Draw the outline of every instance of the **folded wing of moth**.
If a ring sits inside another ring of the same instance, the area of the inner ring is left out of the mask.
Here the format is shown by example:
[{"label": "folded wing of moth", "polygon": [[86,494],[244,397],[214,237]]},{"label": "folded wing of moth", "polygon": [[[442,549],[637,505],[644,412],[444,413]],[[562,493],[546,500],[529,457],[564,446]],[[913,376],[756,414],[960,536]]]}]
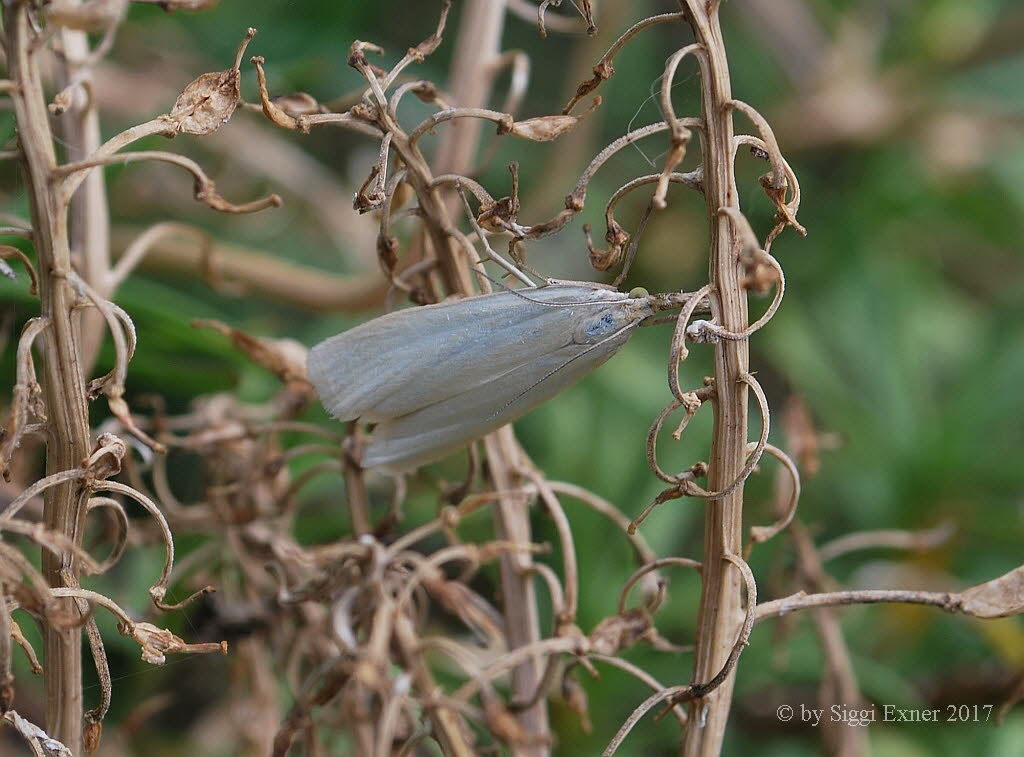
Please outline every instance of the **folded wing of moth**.
[{"label": "folded wing of moth", "polygon": [[643,320],[654,313],[649,297],[633,297],[614,290],[578,285],[552,285],[484,295],[389,313],[329,339],[310,349],[307,372],[328,412],[340,421],[359,419],[377,424],[363,455],[362,465],[400,473],[439,458],[520,417],[588,374],[615,354]]}]

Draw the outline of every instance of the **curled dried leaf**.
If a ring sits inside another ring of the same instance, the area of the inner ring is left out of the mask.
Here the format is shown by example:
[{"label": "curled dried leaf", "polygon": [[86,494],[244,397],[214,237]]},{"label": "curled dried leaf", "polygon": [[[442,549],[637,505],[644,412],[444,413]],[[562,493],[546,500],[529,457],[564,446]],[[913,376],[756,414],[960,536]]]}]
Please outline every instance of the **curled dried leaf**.
[{"label": "curled dried leaf", "polygon": [[589,259],[593,268],[600,271],[607,271],[619,264],[623,258],[625,247],[629,241],[629,234],[613,219],[608,222],[605,238],[611,246],[607,249],[595,247],[591,235],[591,228],[588,223],[583,226],[589,253]]},{"label": "curled dried leaf", "polygon": [[150,623],[140,622],[131,624],[123,623],[119,625],[119,630],[124,636],[129,636],[140,644],[142,661],[159,666],[166,662],[166,654],[185,654],[219,652],[227,655],[227,641],[195,644],[189,644],[166,629],[162,629]]},{"label": "curled dried leaf", "polygon": [[285,108],[278,105],[275,98],[271,98],[267,87],[266,74],[264,68],[265,60],[264,56],[253,56],[250,61],[256,69],[258,86],[263,112],[272,122],[281,127],[292,130],[303,130],[298,118],[288,112]]},{"label": "curled dried leaf", "polygon": [[744,288],[758,294],[765,294],[776,286],[780,280],[779,269],[759,259],[748,266],[742,284]]},{"label": "curled dried leaf", "polygon": [[564,115],[570,113],[577,103],[599,87],[602,82],[611,78],[616,72],[611,60],[599,62],[593,69],[593,77],[579,85],[573,97],[563,110]]},{"label": "curled dried leaf", "polygon": [[328,112],[327,108],[320,104],[312,95],[302,92],[297,92],[276,96],[271,99],[272,103],[287,115],[296,119],[302,116]]},{"label": "curled dried leaf", "polygon": [[485,229],[496,233],[507,230],[510,225],[515,223],[518,208],[518,203],[514,197],[503,197],[490,204],[482,205],[476,220],[479,225]]},{"label": "curled dried leaf", "polygon": [[35,269],[27,255],[21,250],[16,247],[8,245],[0,245],[0,274],[1,274],[12,280],[16,280],[16,273],[4,260],[15,258],[19,260],[25,268],[29,275],[31,280],[31,285],[29,291],[31,295],[38,295],[38,278]]},{"label": "curled dried leaf", "polygon": [[426,80],[415,83],[410,91],[421,101],[427,104],[436,104],[441,101],[440,93],[435,83]]},{"label": "curled dried leaf", "polygon": [[45,671],[39,661],[34,648],[25,636],[21,629],[19,624],[12,618],[10,621],[10,634],[12,639],[23,651],[30,667],[31,672],[36,675],[40,675]]},{"label": "curled dried leaf", "polygon": [[64,744],[48,735],[45,731],[20,715],[14,710],[10,710],[3,715],[3,720],[13,727],[32,750],[33,754],[45,757],[72,757],[72,752]]},{"label": "curled dried leaf", "polygon": [[593,651],[605,655],[612,656],[632,646],[641,640],[649,637],[653,628],[651,614],[643,607],[631,609],[624,613],[606,618],[599,623],[590,634],[589,639]]},{"label": "curled dried leaf", "polygon": [[768,197],[776,207],[776,221],[784,226],[792,226],[800,236],[806,236],[807,232],[806,228],[797,221],[792,201],[787,204],[786,197],[789,185],[773,186],[774,176],[771,172],[760,177],[759,182]]},{"label": "curled dried leaf", "polygon": [[108,407],[113,415],[119,420],[123,427],[154,450],[161,453],[166,451],[166,447],[139,428],[132,416],[131,411],[127,403],[123,398],[123,388],[106,388]]},{"label": "curled dried leaf", "polygon": [[83,467],[87,468],[96,479],[107,479],[120,473],[122,462],[127,452],[127,446],[125,442],[115,435],[110,433],[102,433],[98,437],[91,454],[83,463]]},{"label": "curled dried leaf", "polygon": [[307,350],[304,346],[293,340],[283,339],[276,340],[256,338],[216,320],[207,320],[197,319],[192,322],[194,328],[211,328],[225,335],[255,363],[272,372],[285,383],[296,381],[308,381],[305,366]]}]

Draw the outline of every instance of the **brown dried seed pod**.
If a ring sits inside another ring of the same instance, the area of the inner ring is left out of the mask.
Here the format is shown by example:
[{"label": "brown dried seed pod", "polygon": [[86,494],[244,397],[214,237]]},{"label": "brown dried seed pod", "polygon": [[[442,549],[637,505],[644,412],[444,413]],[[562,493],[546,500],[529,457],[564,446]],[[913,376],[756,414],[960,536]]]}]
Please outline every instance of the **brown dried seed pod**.
[{"label": "brown dried seed pod", "polygon": [[240,100],[240,72],[236,68],[223,71],[204,73],[188,85],[177,99],[169,115],[171,121],[178,132],[200,136],[212,133],[229,120]]},{"label": "brown dried seed pod", "polygon": [[543,142],[551,141],[574,128],[580,118],[575,116],[553,115],[528,119],[523,121],[513,122],[507,131],[513,135],[533,141]]},{"label": "brown dried seed pod", "polygon": [[167,118],[179,132],[200,136],[212,133],[229,120],[240,101],[240,62],[249,43],[258,31],[250,26],[239,45],[233,67],[223,71],[205,73],[191,82],[177,99]]}]

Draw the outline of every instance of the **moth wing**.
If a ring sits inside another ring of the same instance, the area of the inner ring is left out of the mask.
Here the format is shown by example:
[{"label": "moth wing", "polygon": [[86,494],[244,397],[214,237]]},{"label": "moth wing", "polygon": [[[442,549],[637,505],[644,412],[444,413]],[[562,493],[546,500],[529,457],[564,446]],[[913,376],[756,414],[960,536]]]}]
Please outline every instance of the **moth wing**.
[{"label": "moth wing", "polygon": [[327,410],[339,420],[381,421],[401,416],[477,388],[523,363],[523,354],[549,353],[572,340],[572,324],[577,317],[575,307],[552,307],[532,301],[561,304],[622,300],[622,293],[585,287],[551,286],[516,294],[505,292],[394,312],[375,319],[321,342],[310,350],[307,364],[309,376]]},{"label": "moth wing", "polygon": [[469,391],[463,392],[403,416],[383,421],[374,429],[372,438],[364,450],[362,465],[367,468],[377,467],[392,472],[404,472],[444,456],[508,423],[513,422],[581,379],[609,359],[626,343],[633,330],[624,330],[596,345],[571,343],[535,357],[500,376],[494,377]]}]

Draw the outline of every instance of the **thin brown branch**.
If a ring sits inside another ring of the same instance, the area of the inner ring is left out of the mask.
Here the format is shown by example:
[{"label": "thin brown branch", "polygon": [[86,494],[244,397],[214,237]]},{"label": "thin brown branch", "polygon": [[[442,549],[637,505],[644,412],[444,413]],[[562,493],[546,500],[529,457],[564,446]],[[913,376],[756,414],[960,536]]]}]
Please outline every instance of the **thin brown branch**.
[{"label": "thin brown branch", "polygon": [[[605,663],[628,673],[644,683],[654,691],[658,692],[668,688],[644,670],[624,659],[617,657],[604,655],[592,652],[588,655],[589,659]],[[679,705],[673,705],[671,710],[681,726],[685,726],[687,722],[687,715],[684,709]]]},{"label": "thin brown branch", "polygon": [[594,68],[594,74],[593,78],[579,85],[576,92],[564,108],[562,113],[569,114],[577,103],[600,86],[602,82],[613,77],[615,70],[612,63],[615,57],[632,38],[645,29],[661,23],[681,22],[685,20],[685,13],[667,13],[646,18],[635,24],[627,30],[616,40]]},{"label": "thin brown branch", "polygon": [[787,614],[794,611],[811,608],[883,603],[914,604],[937,607],[947,613],[960,614],[981,618],[1007,617],[1024,612],[1024,568],[1019,568],[998,578],[959,592],[937,592],[906,590],[853,590],[807,594],[801,591],[787,597],[763,603],[756,608],[756,621]]},{"label": "thin brown branch", "polygon": [[783,616],[795,611],[814,608],[881,603],[904,604],[917,604],[937,607],[951,613],[958,613],[962,611],[958,605],[956,592],[932,592],[909,590],[849,590],[811,594],[801,591],[787,597],[763,603],[757,607],[756,620],[760,621],[769,618]]},{"label": "thin brown branch", "polygon": [[[102,145],[86,159],[98,159],[111,156],[133,143],[150,136],[160,135],[171,139],[175,134],[174,126],[166,117],[162,116],[129,128],[113,137]],[[67,179],[64,183],[63,190],[65,202],[72,198],[81,184],[90,175],[84,172]]]},{"label": "thin brown branch", "polygon": [[4,437],[0,442],[0,473],[5,481],[10,481],[10,466],[13,455],[30,426],[30,421],[33,414],[38,418],[45,418],[45,408],[40,397],[41,389],[38,384],[32,354],[34,342],[49,326],[49,319],[38,317],[29,320],[24,326],[16,351],[16,379],[13,394],[10,421]]},{"label": "thin brown branch", "polygon": [[[160,225],[160,232],[144,240],[136,236],[146,246],[145,255],[139,263],[146,270],[166,272],[205,277],[215,285],[222,282],[240,287],[243,291],[258,294],[283,303],[316,312],[359,312],[379,307],[384,298],[386,286],[378,274],[341,275],[293,262],[276,255],[208,238],[206,233],[194,227],[175,225]],[[127,234],[115,235],[115,242],[128,247]],[[187,236],[197,237],[198,243],[191,241]],[[130,266],[120,269],[118,264],[114,269],[128,271]]]},{"label": "thin brown branch", "polygon": [[837,538],[822,545],[818,549],[822,561],[826,562],[856,551],[881,548],[920,551],[934,549],[946,543],[957,531],[956,525],[950,521],[945,521],[930,529],[917,531],[890,529],[858,532]]},{"label": "thin brown branch", "polygon": [[[632,589],[638,581],[665,567],[672,566],[678,566],[690,568],[700,573],[702,566],[700,562],[682,557],[666,557],[654,560],[635,571],[627,580],[620,591],[618,603],[618,611],[620,615],[626,613],[626,603]],[[664,586],[668,581],[656,576],[655,581],[655,592],[648,592],[645,604],[652,613],[656,612],[664,597]]]},{"label": "thin brown branch", "polygon": [[217,642],[190,644],[185,642],[166,629],[161,629],[149,623],[135,621],[114,601],[102,594],[91,590],[76,588],[57,588],[53,590],[54,596],[61,597],[79,598],[103,607],[108,610],[117,618],[119,631],[124,635],[132,638],[140,645],[143,661],[160,666],[166,662],[166,653],[179,654],[191,654],[217,652],[227,654],[227,642]]},{"label": "thin brown branch", "polygon": [[94,157],[82,161],[63,164],[53,170],[52,175],[57,180],[65,179],[60,189],[63,202],[68,202],[74,190],[71,184],[71,177],[80,172],[103,165],[127,165],[134,162],[147,161],[166,162],[180,167],[190,173],[195,180],[194,193],[195,199],[220,212],[241,214],[255,212],[271,207],[279,207],[282,202],[278,195],[272,194],[264,198],[239,205],[226,200],[217,193],[215,184],[194,160],[177,154],[163,151],[136,151],[131,153]]},{"label": "thin brown branch", "polygon": [[656,555],[641,535],[629,532],[630,521],[622,511],[613,504],[590,491],[572,483],[555,481],[547,481],[548,485],[553,491],[565,494],[579,500],[610,520],[618,527],[629,540],[638,560],[643,565],[656,559]]},{"label": "thin brown branch", "polygon": [[782,450],[771,444],[765,444],[764,451],[775,457],[782,464],[782,468],[788,475],[790,484],[787,490],[789,494],[788,500],[779,508],[781,513],[776,521],[768,526],[752,526],[750,530],[750,540],[747,551],[755,544],[765,543],[786,528],[792,521],[795,516],[801,492],[801,481],[798,468],[792,459]]}]

